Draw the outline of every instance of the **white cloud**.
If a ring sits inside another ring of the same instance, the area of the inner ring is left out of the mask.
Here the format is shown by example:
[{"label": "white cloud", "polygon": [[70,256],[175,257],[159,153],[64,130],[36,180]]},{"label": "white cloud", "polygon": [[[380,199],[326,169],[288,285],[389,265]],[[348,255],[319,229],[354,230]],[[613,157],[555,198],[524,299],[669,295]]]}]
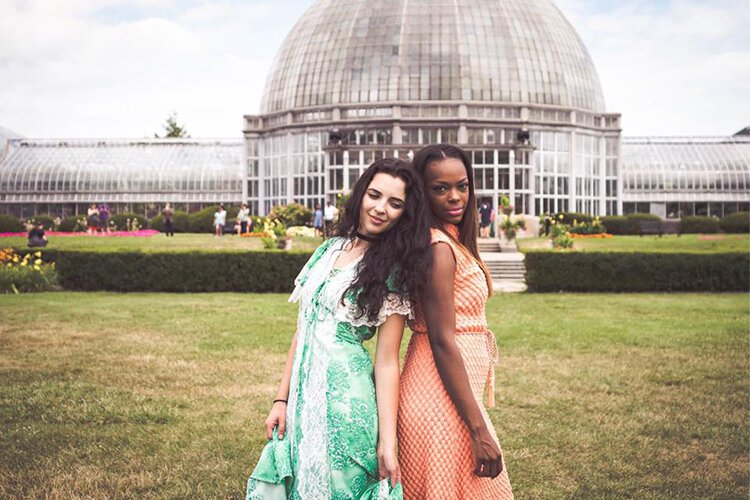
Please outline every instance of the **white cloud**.
[{"label": "white cloud", "polygon": [[[193,136],[240,136],[242,115],[257,112],[268,68],[285,34],[313,0],[215,0],[0,0],[0,124],[29,136],[52,137],[141,137],[158,131],[167,114],[175,110]],[[632,1],[557,0],[557,4],[580,33],[598,68],[609,110],[622,113],[626,134],[729,134],[750,122],[750,100],[746,99],[750,70],[750,13],[745,0]]]},{"label": "white cloud", "polygon": [[750,36],[747,29],[750,24],[750,12],[745,1],[700,2],[695,0],[666,2],[624,2],[609,10],[587,13],[592,3],[579,0],[562,0],[559,6],[575,26],[588,48],[598,70],[607,102],[607,110],[622,113],[625,135],[729,135],[750,123],[750,102],[747,98],[750,79]]}]

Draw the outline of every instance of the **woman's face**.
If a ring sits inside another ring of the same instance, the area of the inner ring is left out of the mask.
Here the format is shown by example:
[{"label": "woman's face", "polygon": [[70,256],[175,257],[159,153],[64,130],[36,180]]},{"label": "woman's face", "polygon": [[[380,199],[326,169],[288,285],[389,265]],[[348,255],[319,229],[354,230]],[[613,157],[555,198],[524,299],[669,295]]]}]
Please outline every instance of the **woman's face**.
[{"label": "woman's face", "polygon": [[381,234],[393,227],[404,212],[406,200],[406,184],[401,178],[382,173],[377,173],[368,186],[361,203],[359,225],[359,232],[365,235],[374,236]]},{"label": "woman's face", "polygon": [[432,214],[441,223],[459,224],[462,220],[469,200],[469,181],[465,166],[459,159],[451,158],[446,158],[429,164],[425,170],[425,182],[428,200]]}]

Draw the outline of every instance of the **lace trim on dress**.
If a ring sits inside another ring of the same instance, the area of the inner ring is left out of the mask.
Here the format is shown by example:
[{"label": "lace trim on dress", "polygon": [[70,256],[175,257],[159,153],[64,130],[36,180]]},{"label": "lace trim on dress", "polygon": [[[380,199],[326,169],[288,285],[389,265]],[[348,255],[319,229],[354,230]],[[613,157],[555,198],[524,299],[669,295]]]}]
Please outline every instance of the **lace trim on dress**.
[{"label": "lace trim on dress", "polygon": [[399,314],[404,316],[408,319],[414,318],[412,305],[408,299],[401,300],[400,295],[396,293],[389,293],[383,303],[380,309],[376,322],[369,321],[367,315],[363,314],[359,317],[360,310],[356,303],[347,298],[344,299],[344,304],[338,307],[336,313],[336,320],[349,323],[354,327],[364,326],[377,327],[384,323],[388,317],[394,314]]}]

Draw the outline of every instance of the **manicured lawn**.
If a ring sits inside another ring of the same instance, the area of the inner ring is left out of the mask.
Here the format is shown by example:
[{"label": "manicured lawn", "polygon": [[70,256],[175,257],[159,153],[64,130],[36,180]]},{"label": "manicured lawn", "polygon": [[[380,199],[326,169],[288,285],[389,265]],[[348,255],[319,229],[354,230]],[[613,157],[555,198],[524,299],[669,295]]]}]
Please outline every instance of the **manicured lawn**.
[{"label": "manicured lawn", "polygon": [[[201,295],[60,293],[0,297],[0,497],[105,498],[243,498],[245,481],[263,446],[262,424],[281,372],[289,337],[294,328],[296,307],[279,295],[206,294]],[[517,498],[747,498],[750,493],[749,372],[748,332],[750,312],[746,295],[556,295],[502,295],[491,298],[487,317],[500,342],[501,362],[497,370],[497,408],[490,411],[501,440]]]},{"label": "manicured lawn", "polygon": [[[680,236],[675,235],[653,236],[614,236],[608,239],[575,239],[574,249],[580,251],[613,252],[685,252],[694,253],[733,252],[750,252],[750,235],[732,234],[715,234],[705,235],[688,234]],[[519,249],[524,252],[550,249],[549,238],[522,238],[517,240]]]},{"label": "manicured lawn", "polygon": [[[263,246],[259,238],[242,238],[235,235],[228,235],[218,238],[208,234],[177,234],[173,237],[167,237],[161,234],[150,237],[115,237],[82,235],[74,236],[50,236],[48,248],[76,250],[127,251],[159,252],[166,251],[234,251],[261,250]],[[313,250],[322,242],[322,238],[305,238],[299,237],[294,239],[293,248],[303,250]],[[27,244],[26,238],[20,237],[0,237],[0,248],[10,247],[17,248],[25,248]]]}]

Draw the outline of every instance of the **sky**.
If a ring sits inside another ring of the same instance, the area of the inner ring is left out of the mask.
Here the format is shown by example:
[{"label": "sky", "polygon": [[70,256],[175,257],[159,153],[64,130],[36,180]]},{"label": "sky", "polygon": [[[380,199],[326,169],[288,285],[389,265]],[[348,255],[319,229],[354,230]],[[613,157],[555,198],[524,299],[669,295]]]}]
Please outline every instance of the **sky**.
[{"label": "sky", "polygon": [[[0,0],[0,125],[29,138],[143,138],[160,132],[168,114],[175,112],[192,137],[241,138],[242,115],[258,113],[265,77],[287,32],[315,0]],[[750,123],[750,0],[554,0],[584,41],[599,73],[608,111],[622,113],[623,135],[730,135]]]}]

